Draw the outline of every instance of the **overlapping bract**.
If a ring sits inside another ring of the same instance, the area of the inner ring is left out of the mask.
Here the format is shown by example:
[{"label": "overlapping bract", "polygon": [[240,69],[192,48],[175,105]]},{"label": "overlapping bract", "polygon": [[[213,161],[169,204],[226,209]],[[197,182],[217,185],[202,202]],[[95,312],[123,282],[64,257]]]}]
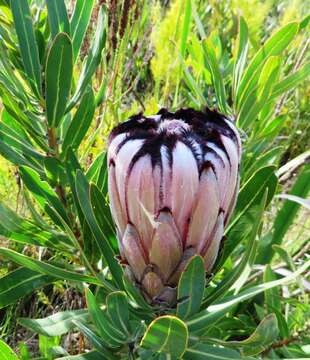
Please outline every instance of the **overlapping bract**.
[{"label": "overlapping bract", "polygon": [[135,280],[141,287],[146,297],[151,301],[173,301],[173,290],[189,258],[194,254],[200,254],[204,258],[206,271],[210,272],[217,257],[225,226],[234,207],[239,185],[239,165],[241,149],[239,135],[233,123],[221,114],[212,111],[200,112],[190,109],[181,109],[173,114],[163,108],[157,115],[146,117],[140,114],[117,126],[112,132],[109,139],[108,159],[109,173],[109,193],[112,214],[116,223],[121,257]]}]

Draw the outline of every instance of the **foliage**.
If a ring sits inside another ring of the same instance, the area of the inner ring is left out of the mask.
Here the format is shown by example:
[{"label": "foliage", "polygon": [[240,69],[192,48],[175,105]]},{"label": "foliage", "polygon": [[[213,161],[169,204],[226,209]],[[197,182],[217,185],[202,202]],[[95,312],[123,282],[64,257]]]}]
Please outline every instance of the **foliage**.
[{"label": "foliage", "polygon": [[[301,98],[290,114],[289,107],[310,72],[306,57],[309,18],[303,17],[287,23],[283,14],[279,25],[267,33],[263,31],[266,15],[276,8],[272,1],[266,1],[257,18],[251,7],[260,2],[213,2],[206,8],[204,2],[174,0],[168,9],[162,5],[145,1],[103,2],[66,2],[62,0],[0,0],[0,93],[2,104],[0,127],[0,154],[18,180],[17,186],[24,208],[13,209],[9,187],[13,186],[13,176],[5,174],[6,190],[1,189],[0,218],[0,235],[9,245],[1,248],[0,306],[7,315],[2,322],[2,335],[6,334],[11,309],[19,302],[26,302],[39,291],[61,284],[75,289],[86,302],[84,308],[66,309],[39,319],[24,316],[18,319],[19,325],[39,335],[37,353],[24,342],[20,343],[18,355],[0,340],[0,354],[5,358],[26,360],[38,355],[42,359],[216,359],[309,358],[308,338],[310,308],[308,299],[309,283],[306,278],[310,264],[305,240],[295,244],[293,253],[285,244],[299,211],[310,191],[308,155],[304,142],[287,156],[287,149],[296,135],[288,133],[284,126],[298,126],[294,117],[300,106],[302,118],[307,110]],[[145,106],[147,112],[153,112],[162,106],[173,108],[184,106],[201,107],[214,107],[234,118],[243,136],[243,148],[240,192],[235,212],[226,231],[225,240],[212,277],[206,279],[200,256],[193,257],[180,278],[177,308],[164,305],[153,307],[146,302],[136,285],[130,282],[117,259],[119,253],[107,198],[107,170],[104,150],[106,135],[114,125]],[[68,332],[80,333],[80,355],[68,350],[62,340]],[[244,16],[236,16],[236,8],[241,8]],[[277,196],[285,190],[290,196]],[[289,177],[290,185],[282,184]],[[233,11],[227,15],[225,6]]]}]

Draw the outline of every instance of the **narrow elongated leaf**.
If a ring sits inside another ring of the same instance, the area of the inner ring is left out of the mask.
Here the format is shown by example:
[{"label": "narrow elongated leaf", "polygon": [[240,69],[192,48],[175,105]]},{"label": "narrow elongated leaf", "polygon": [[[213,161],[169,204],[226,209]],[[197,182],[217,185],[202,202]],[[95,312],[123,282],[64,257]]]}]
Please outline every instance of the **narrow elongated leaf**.
[{"label": "narrow elongated leaf", "polygon": [[90,189],[90,199],[92,208],[99,226],[103,231],[107,240],[113,247],[113,249],[119,249],[116,242],[115,229],[112,218],[109,206],[107,200],[99,189],[95,184],[91,184]]},{"label": "narrow elongated leaf", "polygon": [[106,312],[101,309],[97,303],[96,298],[88,288],[86,291],[86,297],[88,309],[92,318],[94,324],[99,332],[101,337],[106,345],[106,346],[116,348],[122,346],[126,341],[126,335],[119,329],[113,327],[111,323],[111,319],[107,316]]},{"label": "narrow elongated leaf", "polygon": [[[62,358],[58,358],[55,360],[102,360],[103,358],[103,357],[102,353],[95,351],[92,351],[82,354],[70,356],[60,357]],[[105,358],[105,360],[109,360],[109,358]]]},{"label": "narrow elongated leaf", "polygon": [[204,45],[204,49],[206,56],[208,66],[208,70],[211,72],[212,83],[214,87],[218,104],[219,109],[225,114],[229,113],[228,105],[226,101],[226,94],[223,80],[218,63],[216,57],[215,50],[211,41],[208,40]]},{"label": "narrow elongated leaf", "polygon": [[246,22],[242,16],[240,16],[239,19],[239,25],[238,44],[238,48],[234,62],[233,79],[233,92],[234,98],[237,91],[246,63],[247,56],[249,47],[248,34],[248,27]]},{"label": "narrow elongated leaf", "polygon": [[[298,203],[286,200],[277,215],[274,223],[272,236],[271,241],[265,244],[261,244],[260,251],[257,261],[264,264],[269,263],[274,253],[272,246],[273,244],[281,245],[281,244],[286,233],[293,222],[295,218],[296,214],[300,207]],[[310,173],[310,165],[306,164],[301,172],[298,177],[290,193],[292,195],[299,196],[305,198],[308,194],[310,190],[310,183],[309,179]]]},{"label": "narrow elongated leaf", "polygon": [[277,146],[273,147],[262,154],[261,155],[259,150],[251,152],[247,158],[243,161],[243,171],[242,175],[243,179],[248,180],[253,174],[256,170],[264,167],[270,165],[270,166],[275,164],[282,154],[283,148],[282,146]]},{"label": "narrow elongated leaf", "polygon": [[51,218],[57,223],[59,223],[58,217],[55,215],[55,211],[69,224],[70,222],[66,213],[66,211],[63,205],[55,194],[55,191],[51,188],[47,182],[41,180],[39,175],[33,170],[28,167],[22,167],[20,170],[22,178],[27,188],[32,192],[42,209],[46,211]]},{"label": "narrow elongated leaf", "polygon": [[293,22],[286,25],[280,29],[273,35],[269,38],[256,54],[246,69],[239,85],[237,93],[237,107],[239,108],[244,102],[244,98],[252,91],[256,84],[262,67],[266,59],[270,56],[276,56],[280,55],[283,51],[290,43],[293,39],[298,31],[299,24],[297,22]]},{"label": "narrow elongated leaf", "polygon": [[185,14],[183,24],[182,34],[181,38],[180,51],[182,57],[184,58],[185,54],[187,40],[190,29],[191,19],[191,1],[187,0],[185,4]]},{"label": "narrow elongated leaf", "polygon": [[[280,61],[279,57],[272,56],[267,59],[262,69],[257,81],[257,86],[245,96],[238,115],[237,124],[244,129],[249,127],[257,118],[260,112],[264,107],[269,99],[271,94],[272,88],[278,77],[280,65]],[[260,120],[262,121],[265,119],[261,118]]]},{"label": "narrow elongated leaf", "polygon": [[37,272],[65,280],[71,281],[91,283],[92,284],[101,285],[101,282],[96,278],[86,275],[75,272],[69,271],[54,265],[34,259],[18,253],[12,250],[5,248],[0,247],[0,255],[4,256],[9,259],[36,272]]},{"label": "narrow elongated leaf", "polygon": [[165,315],[157,318],[150,324],[141,341],[141,347],[151,350],[155,352],[164,353],[172,355],[177,358],[182,357],[187,347],[188,339],[188,331],[186,326],[184,322],[174,316],[169,315]]},{"label": "narrow elongated leaf", "polygon": [[85,322],[89,320],[89,315],[87,310],[82,309],[80,310],[74,310],[59,312],[48,317],[39,319],[19,318],[18,321],[21,325],[32,331],[41,335],[50,337],[55,336],[60,336],[67,333],[72,330],[75,326],[72,321],[77,320],[81,322]]},{"label": "narrow elongated leaf", "polygon": [[285,277],[281,279],[269,282],[259,285],[251,287],[234,296],[227,297],[224,302],[218,304],[210,305],[207,309],[202,311],[186,322],[188,327],[191,332],[198,332],[202,330],[205,331],[207,326],[213,325],[217,321],[222,318],[225,314],[237,304],[243,301],[250,299],[259,294],[269,289],[287,284],[293,281],[299,276],[305,272],[309,268],[310,264],[310,260],[305,263],[296,271]]},{"label": "narrow elongated leaf", "polygon": [[23,267],[20,268],[0,278],[0,308],[1,308],[14,303],[20,299],[32,293],[33,291],[53,282],[56,279],[52,276],[42,275],[42,274]]},{"label": "narrow elongated leaf", "polygon": [[1,155],[12,163],[16,165],[23,166],[27,166],[35,168],[38,171],[40,171],[40,168],[38,168],[30,161],[26,158],[18,151],[17,151],[9,145],[4,142],[0,140],[0,153]]},{"label": "narrow elongated leaf", "polygon": [[[203,303],[203,307],[208,306],[215,301],[217,301],[222,298],[229,289],[241,278],[241,285],[244,283],[254,262],[256,254],[257,246],[257,241],[256,237],[262,220],[262,218],[266,203],[267,192],[266,190],[260,202],[259,206],[255,206],[254,208],[248,209],[248,213],[252,213],[251,220],[251,224],[252,228],[247,240],[246,250],[240,262],[232,272],[225,276],[221,282],[217,285],[216,289],[209,294],[205,299]],[[240,284],[236,285],[239,291]],[[232,244],[231,248],[236,246],[236,244]],[[225,246],[224,249],[225,252]]]},{"label": "narrow elongated leaf", "polygon": [[287,265],[290,270],[295,271],[296,269],[296,267],[292,258],[286,249],[282,246],[277,245],[273,245],[273,248],[276,252]]},{"label": "narrow elongated leaf", "polygon": [[0,340],[0,348],[1,360],[19,360],[18,356],[15,353],[4,341]]},{"label": "narrow elongated leaf", "polygon": [[272,92],[271,96],[269,97],[269,101],[270,101],[276,98],[282,94],[286,92],[295,88],[298,84],[306,79],[310,74],[310,63],[305,64],[305,65],[295,72],[289,75],[275,85]]},{"label": "narrow elongated leaf", "polygon": [[104,167],[106,168],[107,157],[107,153],[105,152],[103,152],[97,156],[89,168],[86,173],[86,176],[89,182],[93,182],[94,183],[98,186],[97,181],[98,183],[99,174],[102,167]]},{"label": "narrow elongated leaf", "polygon": [[71,148],[72,147],[69,147],[66,153],[66,159],[65,163],[66,169],[66,173],[68,178],[71,191],[73,196],[74,204],[76,208],[79,220],[81,225],[83,224],[85,219],[79,203],[76,191],[75,182],[75,175],[77,170],[81,171],[81,167],[74,153]]},{"label": "narrow elongated leaf", "polygon": [[196,313],[200,308],[203,297],[206,280],[205,279],[205,271],[203,258],[199,256],[194,256],[191,260],[182,274],[178,286],[178,299],[177,314],[179,318],[185,319]]},{"label": "narrow elongated leaf", "polygon": [[114,256],[114,253],[103,231],[99,226],[91,204],[90,195],[90,187],[88,182],[86,178],[81,171],[78,171],[76,177],[76,190],[80,206],[84,214],[86,220],[95,238],[102,255],[108,265],[111,272],[113,276],[113,278],[120,288],[123,288],[122,277],[122,270]]},{"label": "narrow elongated leaf", "polygon": [[257,355],[264,351],[267,348],[277,339],[279,332],[277,324],[277,319],[274,314],[270,314],[265,317],[260,323],[255,330],[247,339],[240,341],[222,341],[214,340],[216,343],[225,347],[232,347],[237,348],[240,350],[243,360],[244,356],[248,356]]},{"label": "narrow elongated leaf", "polygon": [[129,335],[129,310],[127,297],[125,293],[120,291],[111,293],[107,296],[107,311],[115,327],[121,330]]},{"label": "narrow elongated leaf", "polygon": [[105,11],[102,5],[99,12],[98,23],[98,27],[95,33],[95,38],[92,46],[87,57],[86,61],[83,66],[79,81],[78,82],[76,91],[73,97],[69,103],[66,110],[67,112],[71,110],[79,100],[83,94],[87,86],[91,84],[91,79],[101,61],[101,56],[103,49],[105,45],[106,37],[106,20]]},{"label": "narrow elongated leaf", "polygon": [[0,124],[0,140],[6,144],[14,148],[21,153],[26,157],[32,158],[34,163],[36,167],[40,167],[43,160],[44,156],[36,150],[30,142],[28,142],[13,129],[2,122]]},{"label": "narrow elongated leaf", "polygon": [[[199,85],[194,78],[188,69],[186,64],[184,60],[181,57],[181,63],[183,70],[184,76],[184,80],[190,90],[191,90],[192,94],[190,92],[193,101],[195,102],[197,106],[201,106],[206,104],[208,102],[207,101]],[[195,94],[196,98],[193,98]]]},{"label": "narrow elongated leaf", "polygon": [[64,0],[46,0],[46,2],[48,10],[48,16],[52,37],[54,39],[56,35],[61,32],[68,33],[66,34],[70,35],[70,26],[67,12]]},{"label": "narrow elongated leaf", "polygon": [[73,46],[74,62],[77,60],[82,43],[84,37],[87,29],[93,8],[94,4],[94,0],[77,0],[75,6],[71,21],[71,35]]},{"label": "narrow elongated leaf", "polygon": [[95,349],[99,351],[102,359],[115,359],[108,349],[110,346],[104,342],[104,339],[98,336],[86,325],[78,321],[74,320],[74,323],[79,329],[89,340]]},{"label": "narrow elongated leaf", "polygon": [[39,57],[39,53],[34,33],[31,17],[30,9],[27,0],[11,0],[11,8],[14,20],[15,27],[17,35],[25,71],[31,81],[31,83],[38,93],[42,92],[41,91],[41,70]]},{"label": "narrow elongated leaf", "polygon": [[[184,356],[184,360],[229,360],[236,359],[241,360],[241,354],[235,350],[210,345],[202,344],[198,344],[195,346],[187,350]],[[243,360],[255,360],[254,358],[246,357],[242,357]]]},{"label": "narrow elongated leaf", "polygon": [[54,249],[63,250],[69,250],[70,246],[70,241],[64,234],[53,231],[49,231],[45,230],[45,226],[43,227],[44,224],[37,224],[27,219],[21,217],[5,205],[0,203],[0,222],[5,230],[6,232],[1,234],[11,240],[20,242],[26,244],[46,247]]},{"label": "narrow elongated leaf", "polygon": [[45,174],[47,178],[49,183],[53,186],[57,186],[59,184],[63,184],[63,186],[66,186],[67,182],[67,180],[65,172],[64,167],[60,160],[54,157],[46,157],[44,160],[44,166]]},{"label": "narrow elongated leaf", "polygon": [[59,33],[54,39],[47,57],[46,68],[46,106],[48,123],[50,127],[57,127],[60,123],[65,112],[68,98],[70,93],[73,69],[73,50],[71,41],[69,37],[66,33]]},{"label": "narrow elongated leaf", "polygon": [[93,92],[90,86],[82,98],[79,106],[73,118],[70,123],[69,127],[66,133],[62,147],[62,151],[65,153],[68,147],[71,146],[72,150],[76,151],[87,132],[91,124],[94,115],[95,109],[95,100]]},{"label": "narrow elongated leaf", "polygon": [[235,215],[228,228],[226,232],[228,233],[230,229],[234,226],[241,217],[247,210],[249,207],[260,202],[266,188],[268,188],[268,193],[267,197],[266,206],[269,204],[274,195],[276,189],[277,183],[277,178],[275,175],[275,166],[267,166],[257,170],[253,175],[241,188],[239,193],[235,211]]},{"label": "narrow elongated leaf", "polygon": [[[30,134],[32,138],[44,151],[48,151],[48,148],[46,144],[45,134],[43,129],[38,118],[32,116],[26,111],[21,109],[19,104],[7,92],[2,89],[1,99],[4,106],[7,111],[12,118],[19,124]],[[34,115],[33,113],[30,114]]]},{"label": "narrow elongated leaf", "polygon": [[[274,311],[274,309],[281,309],[281,298],[280,294],[279,289],[275,288],[271,289],[269,289],[265,291],[265,304],[269,313]],[[268,264],[265,269],[264,273],[264,277],[263,279],[265,283],[268,282],[272,281],[277,280],[277,276],[276,275],[271,268],[272,267]]]},{"label": "narrow elongated leaf", "polygon": [[23,102],[23,104],[28,104],[29,100],[28,94],[24,90],[23,85],[21,81],[12,70],[12,66],[9,60],[10,56],[7,48],[1,43],[0,46],[1,57],[0,62],[1,63],[0,80],[5,88],[6,87],[10,86],[10,92]]}]

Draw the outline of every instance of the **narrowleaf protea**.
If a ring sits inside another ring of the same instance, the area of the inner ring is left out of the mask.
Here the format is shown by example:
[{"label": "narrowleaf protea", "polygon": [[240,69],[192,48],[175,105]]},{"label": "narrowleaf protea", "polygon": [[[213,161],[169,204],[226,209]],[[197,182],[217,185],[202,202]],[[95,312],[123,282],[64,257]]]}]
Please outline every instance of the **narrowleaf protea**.
[{"label": "narrowleaf protea", "polygon": [[240,139],[234,124],[224,116],[208,109],[204,112],[199,112],[192,109],[181,109],[173,114],[163,109],[156,115],[147,117],[140,114],[117,126],[112,132],[109,139],[108,159],[109,173],[109,193],[112,214],[116,223],[121,257],[137,284],[139,284],[145,296],[150,302],[163,301],[172,303],[174,297],[173,291],[188,260],[195,254],[200,254],[204,259],[206,272],[211,272],[218,254],[225,227],[234,208],[239,182]]}]

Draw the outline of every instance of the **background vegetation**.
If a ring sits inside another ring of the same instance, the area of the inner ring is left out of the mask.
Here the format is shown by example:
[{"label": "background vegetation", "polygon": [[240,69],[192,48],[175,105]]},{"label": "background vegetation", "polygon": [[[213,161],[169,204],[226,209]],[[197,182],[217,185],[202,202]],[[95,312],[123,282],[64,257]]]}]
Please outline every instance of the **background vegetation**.
[{"label": "background vegetation", "polygon": [[[67,172],[77,158],[88,180],[94,181],[105,198],[107,184],[101,179],[108,133],[116,124],[139,112],[154,114],[164,107],[175,110],[181,107],[214,107],[235,118],[242,135],[244,151],[241,170],[242,178],[240,199],[227,237],[230,241],[217,265],[219,271],[206,293],[208,306],[215,295],[211,291],[234,269],[240,258],[247,250],[255,215],[264,206],[263,225],[258,224],[255,249],[242,270],[229,295],[238,294],[241,289],[281,279],[303,269],[289,286],[283,282],[280,287],[268,289],[230,311],[228,316],[208,327],[204,335],[218,345],[240,351],[227,353],[227,357],[256,355],[262,358],[310,358],[310,339],[309,268],[305,265],[309,259],[310,224],[308,195],[310,190],[310,159],[309,74],[309,1],[289,0],[161,1],[126,0],[89,1],[89,22],[84,39],[73,41],[73,74],[70,80],[70,63],[66,73],[72,86],[67,96],[65,80],[60,87],[65,91],[61,96],[70,98],[61,125],[53,123],[45,97],[37,93],[36,75],[23,66],[24,57],[16,21],[8,0],[0,0],[0,185],[0,245],[30,258],[57,264],[66,269],[79,271],[83,264],[76,249],[82,246],[90,264],[98,267],[98,252],[93,237],[87,243],[87,223],[82,223],[70,181],[62,188],[62,172]],[[2,251],[0,261],[0,291],[0,337],[16,351],[23,360],[37,357],[50,359],[82,353],[95,347],[82,325],[68,332],[44,332],[37,324],[18,320],[22,318],[42,318],[58,312],[86,308],[83,284],[58,277],[49,280],[46,276],[23,285],[22,281],[14,283],[9,274],[20,265],[28,266],[11,252]],[[66,22],[52,23],[53,1],[30,0],[30,6],[42,76],[43,94],[60,58],[53,59],[49,50],[58,33],[66,30]],[[65,207],[71,229],[70,236],[63,222],[43,205],[48,200],[33,190],[32,180],[39,184],[33,169],[50,184]],[[274,42],[269,53],[264,50],[253,67],[247,67],[270,37],[275,36],[280,28],[283,32]],[[80,243],[73,249],[62,248],[62,237],[69,237],[73,234]],[[67,0],[66,4],[72,32],[74,25],[74,9],[79,1]],[[270,314],[276,316],[277,328],[265,342],[261,339],[265,323],[271,332],[276,323]],[[39,240],[31,227],[34,223],[40,229],[53,234]],[[241,343],[258,329],[260,342]],[[117,252],[115,237],[112,231],[108,235],[113,249]],[[267,188],[268,194],[264,205],[260,202]],[[151,355],[141,352],[141,359],[149,359]],[[44,64],[50,59],[50,74]],[[195,359],[189,349],[186,359]],[[129,358],[121,352],[115,358]],[[105,294],[98,298],[105,303]],[[45,128],[46,112],[49,124]],[[83,128],[77,127],[82,118]],[[248,347],[257,349],[252,354]],[[262,328],[256,327],[263,320]]]}]

